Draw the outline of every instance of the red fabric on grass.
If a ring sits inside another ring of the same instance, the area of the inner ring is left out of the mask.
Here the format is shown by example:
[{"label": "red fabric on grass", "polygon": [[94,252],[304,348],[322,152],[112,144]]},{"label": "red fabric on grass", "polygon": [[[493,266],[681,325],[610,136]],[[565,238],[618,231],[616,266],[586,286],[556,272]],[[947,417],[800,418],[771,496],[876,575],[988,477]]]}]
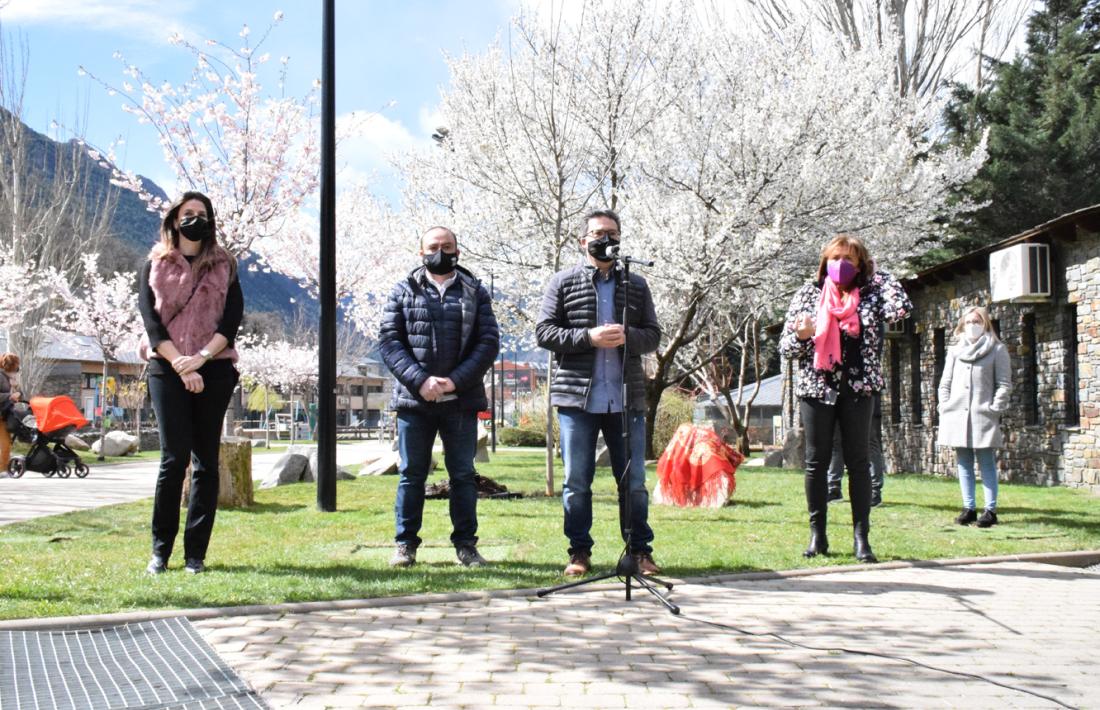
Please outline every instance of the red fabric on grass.
[{"label": "red fabric on grass", "polygon": [[684,423],[678,429],[659,459],[657,467],[658,482],[654,492],[655,502],[687,507],[719,507],[725,504],[734,491],[736,483],[735,472],[745,457],[723,441],[713,430]]}]

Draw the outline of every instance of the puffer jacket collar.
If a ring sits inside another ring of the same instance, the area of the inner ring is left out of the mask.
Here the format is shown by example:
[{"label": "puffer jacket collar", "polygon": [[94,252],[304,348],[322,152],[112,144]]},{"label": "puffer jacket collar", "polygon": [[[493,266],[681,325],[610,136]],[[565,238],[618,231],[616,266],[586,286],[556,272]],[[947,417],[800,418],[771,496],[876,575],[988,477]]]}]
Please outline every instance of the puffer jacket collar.
[{"label": "puffer jacket collar", "polygon": [[[455,283],[463,289],[461,298],[462,316],[460,347],[460,352],[464,352],[472,336],[477,314],[477,293],[481,282],[472,273],[460,265],[456,265],[457,278]],[[406,279],[409,287],[414,293],[419,292],[425,297],[434,297],[434,287],[427,282],[432,276],[423,265],[410,271]],[[433,321],[432,326],[432,348],[433,354],[438,354],[435,326]]]}]

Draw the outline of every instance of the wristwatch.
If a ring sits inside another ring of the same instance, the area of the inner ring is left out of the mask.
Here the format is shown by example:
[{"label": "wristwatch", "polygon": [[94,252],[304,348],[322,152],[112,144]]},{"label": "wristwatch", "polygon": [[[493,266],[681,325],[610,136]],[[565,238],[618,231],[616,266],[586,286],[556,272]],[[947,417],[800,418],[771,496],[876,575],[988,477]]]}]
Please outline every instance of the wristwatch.
[{"label": "wristwatch", "polygon": [[198,354],[208,361],[213,357],[212,353],[205,348],[199,350]]}]

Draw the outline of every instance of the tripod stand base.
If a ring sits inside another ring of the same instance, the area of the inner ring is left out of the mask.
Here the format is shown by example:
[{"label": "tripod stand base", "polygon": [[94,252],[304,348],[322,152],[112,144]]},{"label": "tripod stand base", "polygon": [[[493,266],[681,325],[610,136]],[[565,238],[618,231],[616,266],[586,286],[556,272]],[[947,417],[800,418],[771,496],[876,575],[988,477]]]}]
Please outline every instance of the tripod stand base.
[{"label": "tripod stand base", "polygon": [[638,588],[646,590],[651,594],[674,615],[680,615],[680,608],[669,600],[657,587],[662,585],[668,591],[673,590],[673,584],[652,576],[641,574],[638,570],[637,562],[632,555],[624,554],[619,560],[615,570],[584,579],[540,590],[535,595],[540,598],[556,592],[600,582],[607,579],[616,578],[621,578],[625,585],[625,601],[632,601],[632,595],[633,583],[637,583]]}]

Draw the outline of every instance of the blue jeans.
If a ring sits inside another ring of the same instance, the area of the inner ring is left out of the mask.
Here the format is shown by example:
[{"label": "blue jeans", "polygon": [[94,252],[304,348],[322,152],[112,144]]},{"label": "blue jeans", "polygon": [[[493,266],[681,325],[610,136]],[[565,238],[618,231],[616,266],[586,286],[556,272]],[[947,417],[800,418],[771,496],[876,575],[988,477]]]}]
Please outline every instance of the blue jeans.
[{"label": "blue jeans", "polygon": [[980,468],[984,492],[985,508],[992,511],[996,511],[998,488],[998,477],[996,466],[995,450],[991,448],[963,448],[956,448],[958,476],[963,500],[964,509],[975,509],[975,489],[976,485],[975,464],[976,458]]},{"label": "blue jeans", "polygon": [[[622,413],[594,414],[574,407],[558,407],[565,472],[562,498],[564,511],[564,532],[569,541],[569,553],[590,553],[594,543],[590,533],[592,522],[592,497],[591,488],[594,477],[597,436],[602,431],[609,453],[613,472],[619,491],[620,530],[625,543],[628,536],[623,506],[625,494],[620,482],[627,467],[627,454],[623,438]],[[645,418],[643,413],[631,413],[629,417],[631,446],[629,484],[631,493],[630,552],[652,552],[653,531],[648,524],[648,494],[645,484]]]},{"label": "blue jeans", "polygon": [[416,548],[422,541],[418,534],[422,526],[426,481],[428,476],[433,447],[437,433],[443,442],[444,459],[450,482],[449,510],[453,528],[451,540],[456,547],[475,545],[477,541],[477,519],[476,515],[477,495],[474,464],[477,440],[477,420],[475,411],[460,411],[447,407],[436,413],[425,413],[402,410],[397,413],[398,440],[401,462],[395,504],[396,542]]}]

